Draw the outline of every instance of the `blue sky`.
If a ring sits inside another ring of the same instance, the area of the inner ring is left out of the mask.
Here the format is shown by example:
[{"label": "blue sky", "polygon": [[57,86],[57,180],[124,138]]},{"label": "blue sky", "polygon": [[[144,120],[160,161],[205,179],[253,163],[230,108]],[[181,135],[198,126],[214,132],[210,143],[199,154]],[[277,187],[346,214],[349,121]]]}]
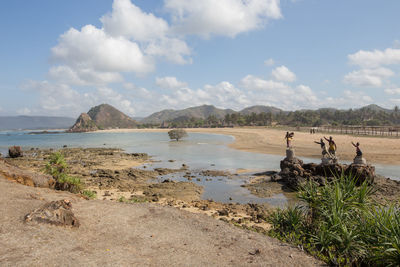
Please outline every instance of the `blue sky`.
[{"label": "blue sky", "polygon": [[334,1],[308,0],[122,0],[93,0],[77,1],[46,0],[30,1],[4,1],[0,10],[0,93],[0,115],[49,115],[76,116],[97,104],[109,103],[132,116],[145,116],[165,108],[179,109],[202,104],[212,104],[218,107],[238,110],[251,105],[270,105],[289,110],[326,107],[354,108],[373,103],[389,108],[400,104],[400,0],[374,1],[370,0]]}]

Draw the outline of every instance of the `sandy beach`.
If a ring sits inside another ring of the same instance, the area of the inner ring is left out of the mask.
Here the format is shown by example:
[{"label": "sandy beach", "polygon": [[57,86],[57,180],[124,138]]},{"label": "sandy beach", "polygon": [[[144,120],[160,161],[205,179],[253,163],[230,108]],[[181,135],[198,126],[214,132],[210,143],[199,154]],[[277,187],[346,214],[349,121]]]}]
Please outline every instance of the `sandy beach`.
[{"label": "sandy beach", "polygon": [[[232,148],[244,151],[269,154],[281,155],[285,155],[285,142],[284,137],[286,132],[283,130],[279,130],[262,127],[240,127],[236,128],[194,128],[186,129],[187,132],[210,133],[229,135],[235,137],[235,141],[229,145]],[[355,149],[350,142],[360,142],[364,157],[371,164],[383,164],[396,165],[400,163],[400,139],[380,137],[365,137],[335,134],[333,137],[337,145],[337,155],[340,160],[352,160],[355,155]],[[297,156],[313,158],[319,159],[321,154],[320,146],[314,143],[324,136],[323,134],[318,133],[311,135],[305,132],[295,132],[293,143]],[[166,132],[170,129],[113,129],[111,130],[104,130],[100,132]],[[325,134],[327,138],[330,134]]]}]

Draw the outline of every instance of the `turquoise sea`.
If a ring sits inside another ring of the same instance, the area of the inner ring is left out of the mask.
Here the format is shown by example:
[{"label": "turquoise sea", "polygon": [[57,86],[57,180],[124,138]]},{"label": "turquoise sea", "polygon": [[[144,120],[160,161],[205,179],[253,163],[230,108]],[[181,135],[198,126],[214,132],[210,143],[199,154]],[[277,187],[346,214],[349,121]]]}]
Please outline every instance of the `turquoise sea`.
[{"label": "turquoise sea", "polygon": [[[149,153],[155,161],[150,167],[158,167],[179,168],[185,163],[194,174],[202,169],[217,170],[226,170],[234,173],[239,169],[249,169],[252,173],[279,170],[279,164],[283,156],[239,151],[226,146],[234,141],[234,137],[225,135],[197,133],[190,133],[186,139],[178,142],[169,140],[167,133],[147,133],[142,132],[126,133],[70,133],[48,134],[29,134],[23,131],[10,132],[0,132],[0,154],[6,155],[9,146],[18,145],[26,149],[35,148],[62,148],[64,144],[70,147],[115,147],[123,149],[128,153],[137,152]],[[252,196],[245,188],[239,187],[249,179],[249,174],[238,175],[235,179],[229,179],[222,177],[213,180],[213,182],[195,181],[206,188],[202,198],[226,202],[229,197],[233,198],[232,202],[269,202],[273,204],[285,202],[286,197],[280,194],[268,199],[263,199]],[[400,181],[400,165],[388,165],[374,164],[378,174]],[[177,180],[185,180],[181,175],[170,175],[159,179],[169,178]],[[319,159],[301,158],[306,162],[319,162]],[[174,162],[167,161],[174,160]]]}]

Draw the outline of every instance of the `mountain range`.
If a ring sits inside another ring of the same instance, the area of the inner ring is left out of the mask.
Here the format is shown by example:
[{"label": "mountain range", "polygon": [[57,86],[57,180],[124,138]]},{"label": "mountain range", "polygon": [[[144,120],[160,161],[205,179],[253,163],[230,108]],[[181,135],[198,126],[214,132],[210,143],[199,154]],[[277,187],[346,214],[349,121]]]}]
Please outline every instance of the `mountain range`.
[{"label": "mountain range", "polygon": [[42,129],[65,129],[70,127],[74,123],[75,119],[68,117],[60,117],[38,116],[2,116],[0,119],[0,130],[22,130],[29,129],[33,130]]},{"label": "mountain range", "polygon": [[[184,121],[191,118],[205,119],[210,116],[214,116],[218,119],[222,119],[228,114],[235,114],[239,113],[243,115],[249,115],[253,113],[265,113],[280,114],[278,113],[288,114],[289,112],[275,107],[258,105],[245,108],[239,111],[228,109],[220,109],[210,105],[204,105],[178,110],[168,109],[156,112],[145,118],[140,118],[140,123],[108,104],[103,104],[92,108],[86,113],[82,113],[77,120],[67,117],[31,116],[16,116],[0,117],[0,130],[38,129],[72,129],[69,131],[91,131],[100,129],[115,128],[135,128],[142,124],[160,124],[164,122]],[[364,111],[370,111],[381,112],[389,114],[394,110],[383,108],[375,104],[371,104],[355,110]],[[333,108],[321,108],[316,111],[326,111],[333,112],[337,110]]]}]

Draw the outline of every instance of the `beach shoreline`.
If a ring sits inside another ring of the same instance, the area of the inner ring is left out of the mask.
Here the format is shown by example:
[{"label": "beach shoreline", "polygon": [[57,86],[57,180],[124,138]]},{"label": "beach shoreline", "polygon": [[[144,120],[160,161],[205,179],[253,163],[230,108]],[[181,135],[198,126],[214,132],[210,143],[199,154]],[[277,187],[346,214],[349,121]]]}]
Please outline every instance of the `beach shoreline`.
[{"label": "beach shoreline", "polygon": [[[233,136],[235,140],[227,146],[234,149],[249,152],[278,155],[285,155],[286,144],[284,139],[285,131],[280,129],[274,129],[263,127],[238,127],[234,128],[190,128],[184,129],[189,133],[196,133],[219,134]],[[354,136],[342,134],[331,134],[338,146],[337,153],[339,160],[352,161],[355,156],[355,149],[350,142],[360,142],[361,148],[368,163],[373,164],[377,164],[396,165],[400,163],[400,143],[399,139],[383,137]],[[321,158],[321,147],[313,142],[318,141],[324,136],[329,137],[329,134],[317,133],[312,135],[305,132],[295,132],[293,143],[293,147],[295,148],[296,156],[312,158],[317,160]],[[141,132],[167,132],[171,129],[113,129],[109,130],[105,130],[95,131],[98,133],[118,133]]]}]

